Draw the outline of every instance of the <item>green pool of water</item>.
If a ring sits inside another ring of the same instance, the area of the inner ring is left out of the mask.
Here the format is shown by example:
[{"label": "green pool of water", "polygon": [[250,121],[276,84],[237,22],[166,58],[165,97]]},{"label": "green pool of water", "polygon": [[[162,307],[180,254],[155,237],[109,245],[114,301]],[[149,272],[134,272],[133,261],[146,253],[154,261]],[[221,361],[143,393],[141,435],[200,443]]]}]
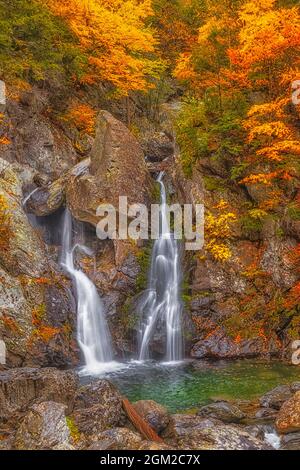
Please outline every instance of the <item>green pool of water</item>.
[{"label": "green pool of water", "polygon": [[[187,410],[210,402],[215,398],[230,399],[253,399],[263,394],[278,385],[300,381],[300,366],[293,366],[278,362],[265,362],[242,360],[231,362],[225,361],[211,362],[201,361],[181,363],[177,365],[150,363],[145,364],[131,363],[125,365],[120,370],[102,375],[112,381],[129,400],[134,401],[145,399],[152,399],[164,405],[172,412]],[[85,382],[91,379],[85,378]]]}]

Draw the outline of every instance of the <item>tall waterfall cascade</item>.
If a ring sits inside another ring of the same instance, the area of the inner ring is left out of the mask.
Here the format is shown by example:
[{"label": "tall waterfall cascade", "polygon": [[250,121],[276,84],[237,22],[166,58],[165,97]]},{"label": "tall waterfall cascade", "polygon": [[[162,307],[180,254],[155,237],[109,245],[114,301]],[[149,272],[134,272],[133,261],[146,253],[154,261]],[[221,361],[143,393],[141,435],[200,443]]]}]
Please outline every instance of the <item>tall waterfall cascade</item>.
[{"label": "tall waterfall cascade", "polygon": [[73,244],[73,228],[72,217],[70,212],[67,208],[64,215],[63,224],[61,263],[62,267],[66,270],[73,280],[76,292],[77,306],[77,339],[85,361],[85,371],[91,374],[99,372],[105,369],[105,364],[112,364],[113,354],[111,338],[105,317],[103,304],[95,286],[85,273],[75,267],[74,256],[76,250],[80,250],[87,253],[88,249],[84,246],[77,244]]},{"label": "tall waterfall cascade", "polygon": [[151,259],[151,264],[148,281],[148,286],[141,299],[139,306],[139,311],[141,315],[141,319],[139,354],[139,360],[143,360],[150,359],[150,347],[158,328],[163,328],[165,331],[166,344],[165,361],[170,362],[180,361],[183,356],[182,319],[182,303],[180,299],[180,287],[182,279],[180,265],[180,255],[178,243],[170,229],[169,218],[168,220],[166,190],[163,180],[163,173],[160,173],[157,181],[160,185],[160,195],[161,199],[160,214],[160,227],[159,238],[154,242]]}]

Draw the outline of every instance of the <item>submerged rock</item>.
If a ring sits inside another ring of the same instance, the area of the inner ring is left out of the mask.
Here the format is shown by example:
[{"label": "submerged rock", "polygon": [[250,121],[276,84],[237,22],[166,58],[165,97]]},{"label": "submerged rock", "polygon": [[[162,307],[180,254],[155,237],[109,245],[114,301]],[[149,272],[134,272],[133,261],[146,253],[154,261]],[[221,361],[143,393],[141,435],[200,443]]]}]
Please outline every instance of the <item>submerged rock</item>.
[{"label": "submerged rock", "polygon": [[24,418],[17,432],[14,444],[14,448],[18,450],[45,450],[49,449],[58,450],[72,450],[73,448],[71,435],[66,421],[65,412],[66,407],[62,404],[51,401],[34,405]]},{"label": "submerged rock", "polygon": [[205,419],[199,416],[187,415],[181,415],[177,414],[172,416],[171,422],[162,435],[170,443],[175,443],[179,448],[187,450],[256,450],[271,449],[268,445],[236,425],[226,425],[215,419]]},{"label": "submerged rock", "polygon": [[246,414],[241,411],[237,406],[231,403],[225,401],[222,401],[214,403],[201,407],[197,414],[197,415],[202,417],[208,418],[206,417],[218,419],[225,423],[239,423],[246,418]]},{"label": "submerged rock", "polygon": [[278,416],[276,420],[276,426],[277,430],[281,433],[288,433],[293,432],[300,431],[300,391],[298,391],[289,399],[284,403],[280,409]]},{"label": "submerged rock", "polygon": [[159,404],[152,400],[141,400],[134,403],[133,405],[135,409],[142,418],[159,434],[168,426],[170,420],[170,416],[167,409],[163,406]]}]

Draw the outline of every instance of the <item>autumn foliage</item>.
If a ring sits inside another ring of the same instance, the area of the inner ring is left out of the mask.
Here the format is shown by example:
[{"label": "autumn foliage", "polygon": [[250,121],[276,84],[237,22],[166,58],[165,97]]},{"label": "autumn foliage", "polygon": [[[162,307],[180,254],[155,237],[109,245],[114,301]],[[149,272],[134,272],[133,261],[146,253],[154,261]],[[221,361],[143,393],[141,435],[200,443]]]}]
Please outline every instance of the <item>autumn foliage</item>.
[{"label": "autumn foliage", "polygon": [[66,0],[62,2],[58,0],[47,0],[45,2],[52,12],[65,20],[79,41],[82,50],[87,58],[89,66],[86,74],[82,75],[81,82],[88,84],[92,84],[102,81],[110,82],[119,93],[126,95],[133,90],[146,90],[150,85],[148,79],[160,65],[153,57],[155,51],[156,41],[151,30],[146,24],[146,20],[152,13],[151,0],[145,0]]}]

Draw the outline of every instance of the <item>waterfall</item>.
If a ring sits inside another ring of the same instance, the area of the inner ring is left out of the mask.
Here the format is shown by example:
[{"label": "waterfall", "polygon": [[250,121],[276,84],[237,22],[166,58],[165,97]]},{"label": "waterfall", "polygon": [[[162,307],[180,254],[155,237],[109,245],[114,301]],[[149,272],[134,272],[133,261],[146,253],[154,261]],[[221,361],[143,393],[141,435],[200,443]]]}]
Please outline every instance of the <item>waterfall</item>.
[{"label": "waterfall", "polygon": [[112,361],[113,355],[110,335],[105,318],[103,305],[95,286],[85,273],[75,267],[74,262],[74,252],[78,249],[87,253],[88,249],[81,245],[77,244],[73,245],[72,238],[72,234],[73,228],[71,212],[66,208],[63,223],[63,236],[62,245],[61,264],[71,276],[74,281],[77,299],[77,337],[79,345],[83,354],[86,366],[85,369],[88,373],[94,373],[103,370],[103,365]]},{"label": "waterfall", "polygon": [[166,342],[166,355],[165,357],[167,362],[182,360],[182,330],[181,326],[182,306],[180,299],[180,290],[181,278],[179,249],[178,244],[170,230],[167,214],[167,208],[166,191],[165,186],[162,180],[163,174],[161,172],[157,180],[160,185],[161,206],[160,207],[160,227],[159,238],[155,241],[152,252],[151,261],[151,265],[148,282],[148,287],[142,297],[139,307],[141,315],[140,343],[139,360],[144,360],[150,358],[149,346],[156,332],[158,326],[165,328]]},{"label": "waterfall", "polygon": [[27,203],[34,193],[35,194],[40,188],[38,187],[36,188],[29,193],[23,200],[22,202],[22,206],[25,207]]}]

